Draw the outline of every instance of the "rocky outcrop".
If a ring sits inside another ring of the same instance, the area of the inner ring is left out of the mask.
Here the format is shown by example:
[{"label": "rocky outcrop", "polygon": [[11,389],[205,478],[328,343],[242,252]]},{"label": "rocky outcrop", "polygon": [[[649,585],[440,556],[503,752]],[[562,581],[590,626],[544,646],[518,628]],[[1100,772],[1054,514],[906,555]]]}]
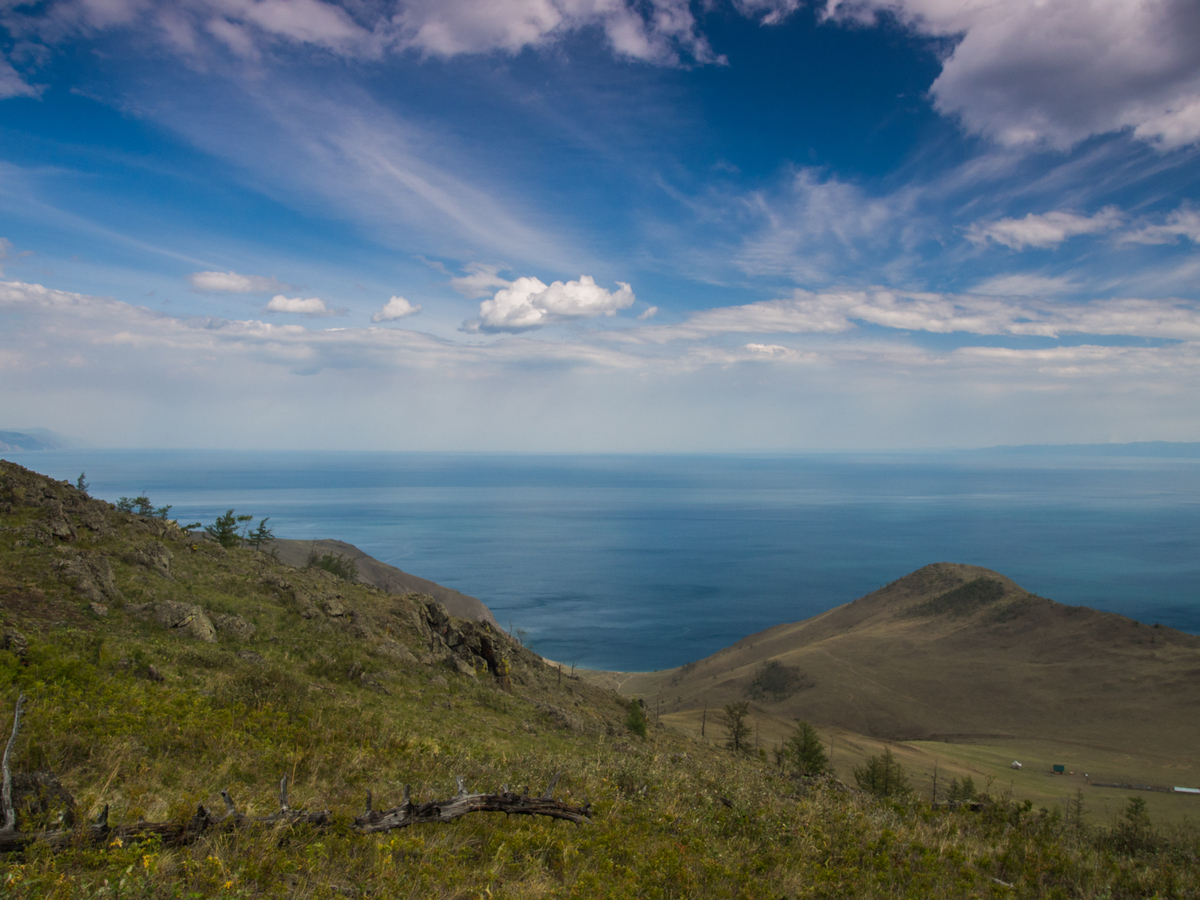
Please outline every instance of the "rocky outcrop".
[{"label": "rocky outcrop", "polygon": [[116,585],[108,558],[100,554],[66,551],[67,555],[53,563],[54,569],[61,579],[72,585],[76,592],[91,602],[98,603],[114,602],[121,600],[121,594]]},{"label": "rocky outcrop", "polygon": [[256,632],[256,627],[240,615],[234,615],[218,613],[211,613],[209,617],[220,636],[240,641],[252,640]]},{"label": "rocky outcrop", "polygon": [[153,611],[154,620],[162,627],[208,643],[215,643],[217,639],[217,631],[213,622],[201,607],[176,601],[164,601],[155,605]]},{"label": "rocky outcrop", "polygon": [[168,548],[159,541],[152,540],[139,545],[124,556],[126,562],[155,572],[165,578],[170,579],[171,575],[170,568],[173,556]]}]

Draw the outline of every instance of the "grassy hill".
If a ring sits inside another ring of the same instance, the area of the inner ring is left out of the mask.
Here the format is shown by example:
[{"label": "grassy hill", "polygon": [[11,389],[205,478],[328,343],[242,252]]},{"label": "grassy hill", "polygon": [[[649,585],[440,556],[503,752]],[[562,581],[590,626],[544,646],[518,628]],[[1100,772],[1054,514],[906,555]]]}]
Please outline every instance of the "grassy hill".
[{"label": "grassy hill", "polygon": [[[979,567],[942,563],[922,568],[862,598],[805,621],[780,625],[750,636],[705,659],[674,670],[620,677],[621,691],[655,699],[676,721],[694,722],[702,709],[751,698],[773,742],[781,725],[801,718],[883,741],[917,742],[928,752],[921,769],[931,769],[935,756],[964,757],[948,743],[992,747],[995,759],[984,774],[1025,783],[1036,799],[1088,786],[1084,779],[1200,787],[1200,754],[1190,722],[1200,704],[1200,638],[1087,608],[1066,606],[1032,594],[1000,574]],[[1048,773],[1053,762],[1064,763],[1079,778],[1050,785],[1008,769],[1010,761],[1036,755],[1038,774]],[[1175,796],[1171,809],[1200,818],[1200,801]]]},{"label": "grassy hill", "polygon": [[[613,691],[561,673],[485,622],[455,618],[427,594],[393,594],[316,569],[295,569],[262,552],[195,539],[164,520],[127,513],[15,465],[0,461],[0,739],[20,693],[26,696],[24,721],[12,751],[20,832],[69,828],[64,847],[36,843],[0,859],[2,894],[13,898],[384,897],[1186,897],[1200,889],[1197,834],[1187,830],[1158,830],[1135,815],[1118,828],[1086,827],[998,796],[971,807],[932,809],[917,798],[882,801],[831,778],[797,779],[758,755],[736,755],[652,721],[645,739],[629,729],[629,702]],[[590,801],[590,824],[480,812],[443,825],[364,835],[354,823],[372,793],[375,810],[398,804],[407,784],[415,803],[453,797],[458,777],[468,791],[493,792],[508,786],[540,794],[558,773],[555,797],[577,806]],[[92,841],[83,823],[107,807],[110,824],[189,822],[200,803],[216,812],[227,788],[239,815],[262,817],[279,809],[278,781],[288,775],[291,807],[331,813],[326,825],[255,824],[232,816],[179,844],[133,838]]]}]

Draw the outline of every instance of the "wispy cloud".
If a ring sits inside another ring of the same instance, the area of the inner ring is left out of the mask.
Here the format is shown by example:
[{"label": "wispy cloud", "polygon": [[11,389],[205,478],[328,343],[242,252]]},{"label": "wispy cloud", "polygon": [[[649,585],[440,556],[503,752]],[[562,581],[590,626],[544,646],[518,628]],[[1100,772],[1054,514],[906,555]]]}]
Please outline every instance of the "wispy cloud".
[{"label": "wispy cloud", "polygon": [[1090,217],[1064,211],[1054,211],[1043,214],[1028,214],[1022,218],[1006,218],[991,222],[974,224],[967,231],[968,239],[981,245],[990,240],[1016,250],[1031,248],[1048,249],[1055,248],[1071,237],[1110,231],[1121,223],[1121,213],[1114,207],[1106,207]]},{"label": "wispy cloud", "polygon": [[196,290],[207,291],[241,293],[270,293],[288,290],[294,287],[275,278],[266,276],[244,275],[233,272],[206,271],[191,273],[185,277]]}]

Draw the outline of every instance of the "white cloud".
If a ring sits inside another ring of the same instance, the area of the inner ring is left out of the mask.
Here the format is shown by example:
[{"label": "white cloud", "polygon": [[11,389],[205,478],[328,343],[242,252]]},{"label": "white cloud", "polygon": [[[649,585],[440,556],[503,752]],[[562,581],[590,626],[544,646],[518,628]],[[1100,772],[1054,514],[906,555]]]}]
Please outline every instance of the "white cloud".
[{"label": "white cloud", "polygon": [[515,55],[523,49],[548,44],[568,34],[593,27],[601,30],[613,52],[629,58],[661,64],[679,63],[681,52],[697,63],[717,62],[706,39],[699,33],[687,0],[653,0],[644,6],[623,0],[411,0],[402,4],[394,19],[400,30],[402,46],[414,48],[430,55],[449,57],[461,54],[500,51]]},{"label": "white cloud", "polygon": [[860,323],[896,330],[948,334],[957,333],[1055,338],[1065,334],[1162,338],[1194,341],[1200,339],[1200,304],[1178,300],[1116,299],[1074,303],[1026,298],[1015,300],[992,297],[890,291],[886,290],[810,292],[796,289],[791,298],[706,310],[692,314],[680,325],[649,327],[615,337],[627,341],[697,340],[723,334],[835,334],[852,330]]},{"label": "white cloud", "polygon": [[1122,236],[1121,241],[1125,242],[1156,245],[1174,243],[1181,237],[1200,244],[1200,213],[1188,206],[1184,206],[1171,213],[1162,225],[1148,225],[1138,230]]},{"label": "white cloud", "polygon": [[4,55],[0,53],[0,100],[16,97],[39,97],[45,87],[31,85],[16,71]]},{"label": "white cloud", "polygon": [[378,322],[391,321],[407,317],[419,313],[423,307],[419,305],[413,305],[405,298],[401,296],[393,296],[384,307],[372,315],[372,322]]},{"label": "white cloud", "polygon": [[[655,64],[720,63],[699,28],[687,0],[402,0],[396,3],[321,2],[317,0],[57,0],[34,13],[13,11],[12,4],[0,4],[0,20],[11,32],[53,43],[74,35],[90,35],[104,30],[145,27],[172,49],[193,57],[216,45],[245,60],[258,60],[272,45],[306,46],[349,58],[377,58],[387,53],[411,50],[440,57],[497,52],[516,54],[528,47],[546,46],[573,34],[595,28],[615,55]],[[15,72],[11,76],[17,86],[25,84]],[[0,64],[0,87],[7,82]]]},{"label": "white cloud", "polygon": [[556,281],[548,286],[535,277],[521,277],[496,293],[493,299],[481,302],[479,318],[464,322],[463,329],[470,332],[517,332],[572,319],[611,316],[633,304],[635,296],[628,283],[618,282],[618,290],[611,292],[597,285],[592,277],[583,274],[579,280],[566,282]]},{"label": "white cloud", "polygon": [[1200,7],[1192,0],[1005,0],[826,0],[826,14],[836,19],[872,20],[879,11],[893,14],[918,33],[957,41],[930,90],[939,111],[959,117],[967,129],[1010,145],[1044,141],[1061,148],[1091,136],[1129,128],[1141,139],[1168,149],[1200,140]]},{"label": "white cloud", "polygon": [[469,263],[463,267],[469,273],[464,276],[450,278],[450,283],[453,289],[468,299],[476,299],[491,293],[492,289],[511,286],[511,282],[497,275],[501,267],[479,263]]},{"label": "white cloud", "polygon": [[967,230],[967,238],[973,242],[983,244],[989,239],[1016,250],[1021,250],[1029,247],[1042,248],[1055,248],[1064,241],[1073,236],[1099,233],[1113,229],[1120,223],[1121,215],[1115,207],[1106,207],[1090,217],[1059,211],[1038,215],[1031,213],[1020,219],[1007,218],[988,223],[976,223]]},{"label": "white cloud", "polygon": [[303,299],[299,298],[289,298],[283,295],[276,295],[267,303],[266,312],[301,314],[312,316],[328,316],[335,315],[334,311],[328,309],[323,301],[318,298]]},{"label": "white cloud", "polygon": [[186,278],[196,290],[209,291],[218,291],[236,293],[265,293],[278,292],[293,287],[272,277],[249,275],[242,275],[232,271],[226,272],[206,271],[187,274]]},{"label": "white cloud", "polygon": [[637,319],[643,321],[651,319],[658,313],[659,309],[657,306],[650,306],[636,317]]},{"label": "white cloud", "polygon": [[[1200,339],[1157,345],[926,348],[901,335],[858,332],[774,341],[698,333],[693,343],[616,343],[608,328],[561,341],[508,335],[491,342],[450,341],[403,328],[327,328],[310,325],[169,316],[115,300],[9,282],[0,284],[0,362],[8,389],[0,394],[0,413],[87,435],[101,445],[160,446],[164,433],[179,447],[228,446],[383,449],[642,450],[729,450],[921,446],[1101,440],[1196,439],[1200,413]],[[1090,314],[1160,315],[1170,312],[1170,302],[1124,301],[1078,306]],[[887,306],[874,292],[843,292],[843,307]],[[114,407],[129,412],[118,420],[110,415]]]},{"label": "white cloud", "polygon": [[761,24],[766,25],[780,24],[800,7],[800,0],[733,0],[734,7],[743,15],[749,18],[757,18]]},{"label": "white cloud", "polygon": [[1048,277],[1021,273],[991,278],[975,286],[969,293],[986,296],[1017,297],[1060,295],[1076,291],[1078,286],[1067,277]]}]

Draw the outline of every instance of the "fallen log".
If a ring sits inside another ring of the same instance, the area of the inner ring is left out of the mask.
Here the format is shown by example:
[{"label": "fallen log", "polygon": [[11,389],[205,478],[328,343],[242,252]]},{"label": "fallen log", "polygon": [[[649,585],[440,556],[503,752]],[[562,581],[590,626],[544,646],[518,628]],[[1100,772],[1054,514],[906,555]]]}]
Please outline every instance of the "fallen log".
[{"label": "fallen log", "polygon": [[388,831],[419,824],[446,823],[473,812],[502,812],[508,815],[535,815],[567,820],[581,825],[591,820],[590,802],[580,807],[571,807],[551,797],[559,777],[556,773],[546,792],[541,797],[528,797],[528,787],[521,796],[508,791],[506,787],[498,794],[467,793],[461,777],[457,779],[458,794],[446,800],[437,800],[415,805],[411,802],[409,786],[405,787],[403,800],[399,806],[385,811],[372,811],[369,793],[367,813],[355,818],[355,828],[364,833]]}]

